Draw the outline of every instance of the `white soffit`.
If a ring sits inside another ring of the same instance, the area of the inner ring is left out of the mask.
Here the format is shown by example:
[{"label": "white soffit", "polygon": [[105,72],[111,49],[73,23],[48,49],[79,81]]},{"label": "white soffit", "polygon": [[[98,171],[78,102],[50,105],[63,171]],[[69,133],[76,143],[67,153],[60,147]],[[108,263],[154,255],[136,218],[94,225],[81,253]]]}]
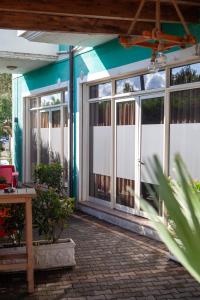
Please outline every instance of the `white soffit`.
[{"label": "white soffit", "polygon": [[55,32],[53,33],[49,32],[45,32],[23,31],[18,31],[18,36],[24,37],[25,38],[30,41],[45,43],[58,44],[64,44],[83,47],[93,47],[111,40],[117,37],[117,35],[112,35],[92,34],[66,33],[62,33]]}]

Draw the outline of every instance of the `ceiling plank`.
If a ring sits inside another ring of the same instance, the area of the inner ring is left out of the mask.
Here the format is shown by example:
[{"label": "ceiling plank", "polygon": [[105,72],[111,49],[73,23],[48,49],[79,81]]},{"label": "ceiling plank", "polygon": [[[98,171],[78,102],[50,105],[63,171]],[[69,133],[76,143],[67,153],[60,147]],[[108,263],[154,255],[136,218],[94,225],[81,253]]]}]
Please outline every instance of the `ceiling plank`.
[{"label": "ceiling plank", "polygon": [[[25,13],[55,15],[77,17],[81,17],[103,19],[132,20],[137,10],[140,0],[92,0],[76,0],[70,1],[56,0],[36,0],[32,1],[28,0],[0,0],[0,12],[18,12]],[[200,1],[184,1],[176,0],[181,3],[180,8],[187,22],[199,22],[200,10]],[[170,22],[179,22],[179,19],[171,3],[161,0],[161,21]],[[141,20],[153,21],[155,18],[155,0],[147,0],[144,8],[141,12],[140,17]]]},{"label": "ceiling plank", "polygon": [[[77,33],[83,33],[110,34],[114,34],[121,35],[126,34],[130,24],[130,21],[113,22],[113,20],[92,19],[88,18],[69,17],[61,16],[54,16],[39,14],[37,15],[30,13],[2,12],[1,11],[0,24],[0,28],[5,29],[14,29],[36,31],[68,32]],[[137,22],[137,27],[136,25],[133,34],[135,35],[139,35],[145,30],[152,30],[154,26],[154,23],[143,22]]]}]

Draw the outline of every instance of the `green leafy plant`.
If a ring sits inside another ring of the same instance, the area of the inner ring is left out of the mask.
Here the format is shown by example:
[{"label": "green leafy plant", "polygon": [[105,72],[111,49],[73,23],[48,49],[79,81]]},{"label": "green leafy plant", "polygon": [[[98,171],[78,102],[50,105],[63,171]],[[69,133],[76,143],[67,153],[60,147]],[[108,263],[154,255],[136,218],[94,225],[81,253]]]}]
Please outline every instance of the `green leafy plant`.
[{"label": "green leafy plant", "polygon": [[[154,227],[157,231],[163,241],[167,246],[171,252],[199,283],[200,281],[200,261],[199,257],[200,253],[200,194],[196,184],[194,189],[194,182],[190,176],[183,162],[179,156],[175,157],[176,180],[171,184],[168,177],[163,173],[161,165],[157,157],[154,157],[154,161],[151,166],[152,168],[152,176],[154,176],[159,184],[160,197],[164,202],[168,216],[172,226],[167,226],[165,221],[159,216],[154,208],[148,204],[145,200],[141,199],[141,206],[144,211],[146,211]],[[154,194],[150,187],[147,186],[153,197]]]},{"label": "green leafy plant", "polygon": [[63,170],[62,166],[58,163],[54,163],[50,164],[39,164],[39,165],[35,167],[34,173],[35,183],[41,185],[45,186],[48,188],[54,188],[56,191],[61,192],[63,188]]},{"label": "green leafy plant", "polygon": [[73,213],[74,207],[74,199],[67,197],[65,191],[63,184],[63,170],[60,164],[54,163],[55,164],[45,165],[42,164],[37,166],[34,173],[35,177],[37,197],[33,202],[33,217],[34,223],[38,230],[39,235],[44,235],[46,239],[54,243],[59,239],[63,231],[67,227],[67,223],[69,216]]},{"label": "green leafy plant", "polygon": [[67,198],[67,196],[58,194],[54,189],[50,188],[47,190],[42,190],[40,187],[37,191],[37,197],[34,202],[34,222],[38,230],[39,235],[44,235],[46,239],[54,243],[59,239],[63,231],[67,227],[67,223],[69,216],[73,213],[74,207],[74,199]]}]

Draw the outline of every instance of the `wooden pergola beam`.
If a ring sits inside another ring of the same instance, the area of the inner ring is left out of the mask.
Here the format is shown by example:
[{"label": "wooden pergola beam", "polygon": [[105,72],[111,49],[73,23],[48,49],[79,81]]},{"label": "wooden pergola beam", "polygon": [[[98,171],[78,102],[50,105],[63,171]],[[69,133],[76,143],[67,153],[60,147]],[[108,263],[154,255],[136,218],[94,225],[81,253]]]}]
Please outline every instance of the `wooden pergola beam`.
[{"label": "wooden pergola beam", "polygon": [[[139,5],[140,0],[117,0],[76,0],[70,1],[56,0],[58,1],[50,0],[36,0],[32,1],[28,0],[0,0],[0,13],[4,12],[21,13],[23,17],[24,14],[41,15],[58,16],[73,17],[86,18],[118,20],[121,21],[132,21]],[[199,22],[200,5],[200,1],[183,1],[177,0],[177,2],[187,22]],[[161,0],[161,22],[178,22],[180,21],[171,3],[167,0]],[[155,19],[155,0],[146,0],[145,5],[140,14],[140,21],[153,22]]]},{"label": "wooden pergola beam", "polygon": [[[108,34],[112,34],[123,35],[127,33],[127,29],[130,25],[130,21],[125,20],[118,22],[113,22],[113,20],[105,19],[96,19],[73,17],[69,17],[57,15],[53,15],[25,13],[17,12],[8,12],[2,11],[0,19],[0,28],[5,29],[14,29],[36,31],[68,32],[75,33]],[[140,35],[145,30],[151,31],[155,25],[153,23],[143,22],[137,22],[137,26],[134,28],[133,35]]]}]

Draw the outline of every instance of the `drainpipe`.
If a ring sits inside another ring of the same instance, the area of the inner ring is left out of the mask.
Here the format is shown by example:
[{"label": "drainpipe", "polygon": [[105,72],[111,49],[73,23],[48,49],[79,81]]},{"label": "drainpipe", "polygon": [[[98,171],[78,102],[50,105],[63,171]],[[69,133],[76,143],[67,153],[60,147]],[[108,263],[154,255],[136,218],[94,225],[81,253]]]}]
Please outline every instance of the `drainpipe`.
[{"label": "drainpipe", "polygon": [[74,59],[73,46],[70,46],[69,49],[69,95],[69,141],[70,145],[69,143],[69,197],[73,197],[73,179],[74,175],[73,168],[73,161],[74,157],[73,153],[74,147],[74,103]]}]

